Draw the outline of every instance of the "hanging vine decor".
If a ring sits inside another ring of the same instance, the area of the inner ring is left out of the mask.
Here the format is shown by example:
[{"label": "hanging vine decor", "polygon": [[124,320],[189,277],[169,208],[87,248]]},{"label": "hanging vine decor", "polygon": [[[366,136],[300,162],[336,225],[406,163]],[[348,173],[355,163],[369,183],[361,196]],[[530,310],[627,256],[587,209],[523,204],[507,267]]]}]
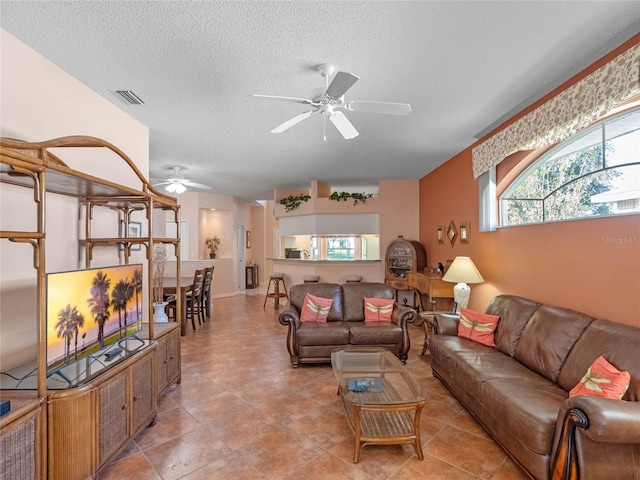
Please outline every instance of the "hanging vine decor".
[{"label": "hanging vine decor", "polygon": [[366,199],[372,197],[372,194],[358,193],[336,192],[332,192],[329,198],[331,200],[338,201],[342,201],[342,200],[346,201],[350,198],[354,200],[354,205],[356,205],[360,202],[364,204],[366,203]]},{"label": "hanging vine decor", "polygon": [[279,203],[285,206],[285,212],[289,212],[296,209],[300,206],[302,202],[307,202],[312,196],[304,194],[302,195],[291,195],[287,197],[281,199]]}]

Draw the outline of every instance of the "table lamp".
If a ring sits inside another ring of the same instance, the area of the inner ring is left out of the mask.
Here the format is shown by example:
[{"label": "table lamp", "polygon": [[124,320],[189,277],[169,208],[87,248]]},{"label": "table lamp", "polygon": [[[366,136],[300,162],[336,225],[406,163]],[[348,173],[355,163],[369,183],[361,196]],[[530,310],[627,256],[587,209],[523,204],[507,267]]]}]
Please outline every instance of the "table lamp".
[{"label": "table lamp", "polygon": [[482,283],[484,280],[473,262],[469,257],[463,256],[457,256],[454,260],[442,279],[448,282],[458,283],[454,287],[454,300],[456,304],[454,313],[459,313],[461,308],[466,308],[468,304],[470,295],[470,288],[468,283]]}]

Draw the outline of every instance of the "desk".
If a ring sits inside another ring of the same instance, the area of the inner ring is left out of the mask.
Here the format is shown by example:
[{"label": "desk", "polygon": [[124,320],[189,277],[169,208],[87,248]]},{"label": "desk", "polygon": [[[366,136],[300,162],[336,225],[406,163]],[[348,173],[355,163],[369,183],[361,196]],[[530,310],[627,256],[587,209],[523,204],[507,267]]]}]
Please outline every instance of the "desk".
[{"label": "desk", "polygon": [[[431,311],[435,310],[438,299],[454,299],[453,291],[454,283],[443,281],[436,273],[418,272],[408,272],[407,280],[408,288],[418,292],[420,301],[420,306],[423,311]],[[423,295],[427,296],[430,303],[429,308],[425,308],[423,304]],[[451,300],[448,300],[447,304],[451,304]],[[440,310],[446,310],[446,308],[440,308]]]},{"label": "desk", "polygon": [[[193,288],[193,277],[180,277],[180,300],[177,306],[176,313],[176,318],[180,318],[180,323],[181,335],[184,336],[186,332],[186,293]],[[163,295],[177,295],[177,277],[165,277],[163,281]]]}]

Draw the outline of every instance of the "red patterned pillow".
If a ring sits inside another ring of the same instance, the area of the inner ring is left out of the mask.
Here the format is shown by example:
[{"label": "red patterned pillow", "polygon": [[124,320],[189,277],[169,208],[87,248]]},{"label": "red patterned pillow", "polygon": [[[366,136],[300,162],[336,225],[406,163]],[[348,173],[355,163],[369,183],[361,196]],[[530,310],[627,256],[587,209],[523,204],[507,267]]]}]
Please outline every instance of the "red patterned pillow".
[{"label": "red patterned pillow", "polygon": [[319,322],[323,323],[326,322],[333,300],[312,295],[307,293],[304,300],[300,318],[300,322]]},{"label": "red patterned pillow", "polygon": [[466,338],[490,347],[495,347],[494,334],[498,322],[500,318],[499,316],[480,313],[464,308],[460,308],[460,320],[458,326],[458,336]]},{"label": "red patterned pillow", "polygon": [[378,322],[391,322],[394,303],[394,299],[389,299],[369,298],[365,297],[364,301],[365,323]]},{"label": "red patterned pillow", "polygon": [[570,397],[582,395],[587,396],[593,396],[620,400],[628,389],[630,380],[630,374],[626,371],[620,371],[603,357],[603,356],[599,356],[588,369],[585,375],[569,393]]}]

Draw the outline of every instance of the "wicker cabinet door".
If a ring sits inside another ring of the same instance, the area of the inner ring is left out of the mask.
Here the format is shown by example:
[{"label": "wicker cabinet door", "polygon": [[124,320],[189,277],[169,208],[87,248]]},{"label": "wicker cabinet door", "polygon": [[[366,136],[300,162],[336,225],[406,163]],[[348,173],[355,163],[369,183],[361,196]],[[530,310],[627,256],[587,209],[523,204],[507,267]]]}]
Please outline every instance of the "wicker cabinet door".
[{"label": "wicker cabinet door", "polygon": [[158,343],[156,353],[157,381],[158,393],[163,392],[169,383],[168,374],[168,364],[169,360],[167,343],[168,341],[166,337],[163,337],[157,340]]},{"label": "wicker cabinet door", "polygon": [[167,345],[168,365],[167,377],[168,385],[179,381],[181,368],[180,359],[180,331],[176,328],[167,336]]},{"label": "wicker cabinet door", "polygon": [[99,431],[99,464],[101,465],[129,439],[127,426],[128,404],[127,376],[125,371],[99,387],[98,391]]},{"label": "wicker cabinet door", "polygon": [[150,422],[153,418],[155,407],[155,398],[156,394],[153,379],[153,355],[147,355],[146,357],[130,367],[131,375],[131,399],[132,409],[131,413],[132,427],[131,433],[132,435]]},{"label": "wicker cabinet door", "polygon": [[38,430],[39,410],[25,419],[21,419],[1,431],[0,436],[0,480],[35,480],[39,479],[39,440],[37,434]]}]

